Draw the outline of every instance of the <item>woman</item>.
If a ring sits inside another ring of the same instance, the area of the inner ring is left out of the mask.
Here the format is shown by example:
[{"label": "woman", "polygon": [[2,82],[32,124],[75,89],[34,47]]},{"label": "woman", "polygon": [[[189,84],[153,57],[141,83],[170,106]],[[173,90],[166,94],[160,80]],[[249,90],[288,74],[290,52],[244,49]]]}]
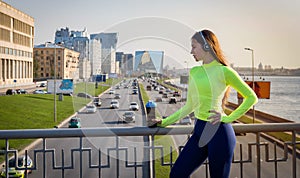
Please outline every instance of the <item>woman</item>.
[{"label": "woman", "polygon": [[[154,120],[159,127],[165,127],[181,119],[190,113],[194,112],[196,118],[196,122],[193,134],[183,149],[171,170],[170,178],[188,178],[208,157],[210,174],[210,178],[227,178],[230,174],[230,168],[236,141],[234,131],[230,123],[242,116],[257,102],[257,97],[253,91],[228,64],[222,53],[219,43],[214,33],[208,30],[204,30],[194,34],[191,41],[192,48],[191,53],[197,62],[202,60],[204,65],[194,67],[190,70],[188,87],[187,102],[183,107],[173,114],[163,120],[159,119]],[[226,115],[223,111],[227,96],[229,92],[229,87],[233,88],[241,94],[244,98],[243,103],[230,114]]]}]

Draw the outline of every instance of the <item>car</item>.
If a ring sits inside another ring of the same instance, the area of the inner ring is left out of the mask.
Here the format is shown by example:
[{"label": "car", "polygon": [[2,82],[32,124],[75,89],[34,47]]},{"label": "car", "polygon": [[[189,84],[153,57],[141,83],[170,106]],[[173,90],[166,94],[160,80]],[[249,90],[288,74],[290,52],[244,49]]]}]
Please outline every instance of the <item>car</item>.
[{"label": "car", "polygon": [[133,89],[132,92],[132,94],[138,94],[138,89]]},{"label": "car", "polygon": [[162,102],[162,97],[156,97],[155,101],[158,102]]},{"label": "car", "polygon": [[151,91],[152,88],[149,84],[147,87],[146,85],[146,90],[149,91]]},{"label": "car", "polygon": [[96,106],[94,105],[87,105],[86,108],[86,113],[95,113],[97,110]]},{"label": "car", "polygon": [[159,90],[165,90],[165,87],[161,86],[160,85]]},{"label": "car", "polygon": [[119,104],[118,100],[112,100],[110,104],[110,108],[113,109],[119,108]]},{"label": "car", "polygon": [[173,91],[167,88],[165,91],[168,93],[171,93]]},{"label": "car", "polygon": [[47,91],[43,90],[35,90],[34,89],[33,94],[47,94]]},{"label": "car", "polygon": [[99,107],[103,104],[102,103],[99,97],[94,97],[93,104],[94,102],[94,105]]},{"label": "car", "polygon": [[170,97],[169,102],[169,104],[176,104],[177,102],[176,98],[174,97]]},{"label": "car", "polygon": [[162,98],[168,98],[168,94],[167,93],[163,93],[162,96]]},{"label": "car", "polygon": [[81,128],[81,119],[79,117],[75,116],[70,119],[68,127],[71,128]]},{"label": "car", "polygon": [[123,119],[122,117],[123,121],[123,122],[130,123],[131,122],[135,122],[135,113],[132,111],[125,111],[124,115],[123,113]]},{"label": "car", "polygon": [[77,97],[89,98],[93,98],[90,94],[82,92],[81,92],[77,94]]},{"label": "car", "polygon": [[121,97],[121,95],[117,93],[116,92],[114,99],[120,99]]},{"label": "car", "polygon": [[16,92],[18,94],[27,94],[28,92],[24,89],[17,89]]},{"label": "car", "polygon": [[163,94],[164,92],[161,90],[159,90],[159,94]]},{"label": "car", "polygon": [[184,125],[191,125],[192,124],[192,120],[191,120],[190,116],[187,116],[185,117],[179,121],[179,124]]},{"label": "car", "polygon": [[[9,177],[19,177],[24,178],[27,173],[31,173],[33,171],[31,170],[21,170],[16,168],[32,168],[33,166],[33,162],[31,158],[27,155],[28,156],[23,155],[18,157],[17,162],[15,157],[10,159],[8,164],[9,168],[8,171]],[[5,166],[3,166],[3,170],[1,172],[0,176],[2,177],[6,177]]]},{"label": "car", "polygon": [[108,94],[115,94],[115,90],[111,89],[112,90],[109,90]]},{"label": "car", "polygon": [[8,89],[6,92],[6,95],[13,95],[17,94],[16,90],[12,89]]},{"label": "car", "polygon": [[174,98],[175,97],[180,97],[181,96],[180,92],[176,91],[173,93]]},{"label": "car", "polygon": [[46,83],[42,83],[38,86],[41,87],[46,87]]},{"label": "car", "polygon": [[137,111],[139,110],[139,106],[137,102],[131,102],[129,108],[130,110]]}]

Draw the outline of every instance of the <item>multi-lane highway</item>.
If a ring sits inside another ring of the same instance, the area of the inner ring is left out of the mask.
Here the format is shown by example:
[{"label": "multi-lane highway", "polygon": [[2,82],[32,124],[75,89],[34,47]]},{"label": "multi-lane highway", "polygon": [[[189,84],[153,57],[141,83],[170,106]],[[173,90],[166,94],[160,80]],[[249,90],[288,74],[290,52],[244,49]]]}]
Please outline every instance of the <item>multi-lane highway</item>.
[{"label": "multi-lane highway", "polygon": [[[119,137],[116,144],[116,137],[91,138],[89,137],[83,138],[81,143],[79,138],[51,139],[46,139],[46,150],[55,150],[55,155],[50,151],[45,154],[46,170],[44,174],[43,170],[43,153],[38,153],[38,170],[33,171],[28,177],[39,178],[45,174],[49,177],[99,177],[99,169],[95,168],[89,168],[89,164],[95,166],[99,165],[99,155],[101,152],[101,165],[109,165],[110,168],[102,168],[100,174],[103,177],[134,177],[135,172],[134,168],[125,168],[125,161],[129,161],[128,164],[134,164],[134,154],[136,154],[136,164],[141,165],[145,158],[143,153],[144,141],[142,136],[140,137]],[[110,94],[107,92],[100,96],[102,103],[101,107],[98,107],[96,112],[87,114],[84,109],[78,113],[78,117],[80,117],[82,128],[99,127],[129,127],[142,126],[144,117],[145,117],[142,113],[142,104],[139,98],[138,94],[133,94],[132,81],[127,80],[119,89],[112,87],[116,93],[120,94],[119,104],[119,108],[111,109],[110,106],[112,100],[115,99],[115,94]],[[129,103],[134,101],[138,103],[140,107],[139,111],[135,111],[135,123],[126,123],[122,122],[122,119],[124,112],[129,110]],[[142,166],[136,169],[138,177],[142,177]],[[53,167],[61,167],[63,161],[66,168],[63,172],[61,169],[53,169]],[[77,151],[82,147],[87,150],[81,154]],[[42,149],[42,144],[40,144],[32,149]],[[121,150],[117,153],[116,149],[116,145]],[[55,166],[52,158],[53,154],[55,161]],[[127,88],[123,87],[126,85],[130,86]],[[31,156],[33,152],[28,151]],[[82,167],[80,164],[82,161]]]}]

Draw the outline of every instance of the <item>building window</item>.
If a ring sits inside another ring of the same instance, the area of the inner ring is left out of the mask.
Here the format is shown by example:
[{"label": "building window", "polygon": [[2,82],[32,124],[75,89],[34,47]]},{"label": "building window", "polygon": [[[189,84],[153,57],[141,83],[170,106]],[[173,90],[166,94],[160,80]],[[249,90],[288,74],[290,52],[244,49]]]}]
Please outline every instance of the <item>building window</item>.
[{"label": "building window", "polygon": [[5,54],[9,54],[9,52],[8,48],[5,48]]},{"label": "building window", "polygon": [[0,28],[0,40],[1,40],[5,41],[10,42],[10,38],[11,34],[10,36],[10,31],[5,29]]}]

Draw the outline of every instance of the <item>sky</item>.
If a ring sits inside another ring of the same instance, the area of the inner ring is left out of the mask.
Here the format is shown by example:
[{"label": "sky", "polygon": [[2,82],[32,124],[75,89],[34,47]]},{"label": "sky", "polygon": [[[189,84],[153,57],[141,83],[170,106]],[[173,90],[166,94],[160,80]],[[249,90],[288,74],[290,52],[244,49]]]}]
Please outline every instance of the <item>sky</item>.
[{"label": "sky", "polygon": [[249,48],[253,49],[255,68],[262,62],[263,66],[270,65],[274,68],[300,68],[300,58],[298,54],[300,47],[300,0],[253,0],[249,1],[239,0],[187,0],[183,1],[167,0],[87,0],[7,0],[3,1],[33,17],[35,22],[35,45],[47,42],[54,42],[55,31],[67,27],[71,30],[80,31],[86,28],[89,34],[105,32],[118,32],[118,42],[116,52],[134,53],[139,50],[155,50],[164,51],[164,66],[179,68],[188,68],[198,65],[190,54],[190,48],[191,36],[197,31],[208,29],[214,32],[218,38],[226,58],[236,67],[252,67],[252,53],[243,48]]}]

